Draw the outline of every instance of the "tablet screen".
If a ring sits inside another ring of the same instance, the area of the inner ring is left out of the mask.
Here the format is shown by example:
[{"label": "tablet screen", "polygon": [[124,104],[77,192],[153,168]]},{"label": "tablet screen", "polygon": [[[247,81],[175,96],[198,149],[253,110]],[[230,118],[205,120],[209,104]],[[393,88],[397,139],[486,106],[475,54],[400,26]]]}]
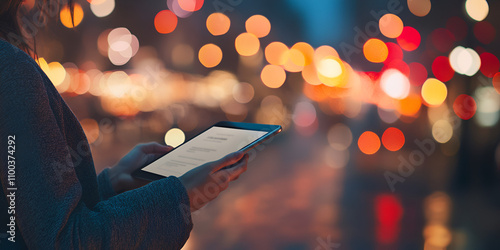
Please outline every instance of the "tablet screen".
[{"label": "tablet screen", "polygon": [[179,177],[190,170],[208,162],[217,160],[232,152],[239,150],[263,136],[269,132],[263,131],[231,128],[214,126],[210,128],[201,134],[185,143],[149,165],[141,170],[163,176],[174,176]]}]

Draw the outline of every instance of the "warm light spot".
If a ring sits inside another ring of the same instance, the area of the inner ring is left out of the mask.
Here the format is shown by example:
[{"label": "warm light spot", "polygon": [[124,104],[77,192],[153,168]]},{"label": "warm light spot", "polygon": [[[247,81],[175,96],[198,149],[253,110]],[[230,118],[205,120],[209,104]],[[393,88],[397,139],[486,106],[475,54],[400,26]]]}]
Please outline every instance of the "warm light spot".
[{"label": "warm light spot", "polygon": [[93,0],[90,5],[90,8],[93,14],[98,17],[105,17],[111,14],[113,11],[115,7],[115,0]]},{"label": "warm light spot", "polygon": [[66,5],[61,9],[60,14],[60,18],[61,22],[65,27],[69,28],[73,28],[79,25],[82,21],[84,17],[84,13],[82,7],[78,3],[74,3],[73,10],[73,17],[71,16],[71,12],[70,7]]},{"label": "warm light spot", "polygon": [[233,88],[233,98],[239,103],[245,104],[246,103],[250,102],[254,97],[255,92],[254,88],[251,84],[243,82],[242,83],[236,84]]},{"label": "warm light spot", "polygon": [[342,73],[342,65],[341,67],[342,62],[333,58],[327,58],[322,60],[319,64],[317,69],[320,74],[328,78],[334,78],[340,76]]},{"label": "warm light spot", "polygon": [[388,49],[388,56],[386,60],[385,59],[385,63],[390,63],[397,60],[400,61],[402,61],[404,56],[403,52],[400,46],[396,44],[391,42],[387,42],[386,45]]},{"label": "warm light spot", "polygon": [[358,142],[358,146],[361,151],[366,154],[369,155],[375,154],[380,148],[381,144],[379,137],[374,133],[370,131],[366,131],[359,137]]},{"label": "warm light spot", "polygon": [[486,86],[484,87],[479,87],[475,90],[474,94],[474,98],[477,102],[477,111],[474,117],[476,122],[483,127],[490,127],[495,126],[498,122],[500,118],[500,95],[495,91],[493,87]]},{"label": "warm light spot", "polygon": [[404,145],[405,143],[405,137],[402,131],[396,128],[392,127],[386,130],[382,136],[382,142],[385,148],[392,152],[400,150]]},{"label": "warm light spot", "polygon": [[[304,60],[303,64],[297,63],[296,64],[296,65],[301,66],[306,66],[311,64],[313,60],[314,54],[315,53],[314,48],[310,45],[304,42],[298,42],[292,46],[291,50],[295,50],[300,51],[303,56]],[[292,60],[293,62],[293,58],[292,56]]]},{"label": "warm light spot", "polygon": [[452,79],[455,73],[453,69],[450,64],[448,57],[444,56],[438,56],[434,61],[432,65],[432,70],[435,77],[439,80],[443,82],[446,82]]},{"label": "warm light spot", "polygon": [[222,13],[213,13],[207,18],[206,22],[206,26],[208,30],[212,35],[217,36],[223,35],[227,33],[230,27],[231,23],[230,19],[224,14]]},{"label": "warm light spot", "polygon": [[178,67],[186,67],[192,64],[194,60],[195,53],[193,49],[190,45],[186,44],[180,43],[173,48],[171,55],[171,59],[173,64]]},{"label": "warm light spot", "polygon": [[484,20],[487,16],[489,11],[489,6],[486,0],[467,0],[465,4],[466,11],[469,16],[476,21],[480,21]]},{"label": "warm light spot", "polygon": [[380,80],[380,84],[383,91],[389,96],[396,99],[403,99],[407,97],[409,93],[410,89],[410,83],[407,77],[398,70],[394,69],[387,69],[383,74]]},{"label": "warm light spot", "polygon": [[453,109],[456,115],[462,119],[464,120],[468,120],[472,118],[476,112],[477,108],[476,102],[475,102],[474,98],[468,95],[464,94],[462,94],[456,98],[453,105]]},{"label": "warm light spot", "polygon": [[204,0],[178,0],[179,7],[186,11],[192,12],[200,10],[204,3]]},{"label": "warm light spot", "polygon": [[247,32],[252,34],[259,38],[260,38],[264,37],[268,35],[271,29],[271,25],[268,19],[265,17],[261,15],[255,15],[249,18],[248,18],[246,22],[245,23],[246,30]]},{"label": "warm light spot", "polygon": [[409,75],[410,82],[412,85],[419,86],[423,85],[423,84],[426,80],[428,76],[428,73],[425,67],[421,64],[417,62],[414,62],[409,65],[410,71],[410,77]]},{"label": "warm light spot", "polygon": [[403,208],[399,199],[395,195],[391,194],[380,194],[375,197],[374,205],[375,207],[376,220],[377,224],[375,232],[377,241],[385,245],[390,245],[397,241],[400,230],[400,222],[403,215]]},{"label": "warm light spot", "polygon": [[431,8],[431,1],[429,0],[408,0],[408,5],[410,12],[416,16],[420,17],[424,17],[425,16],[430,12]]},{"label": "warm light spot", "polygon": [[414,116],[417,114],[421,107],[421,100],[420,95],[416,94],[410,94],[409,96],[399,101],[399,105],[397,110],[401,115],[410,116]]},{"label": "warm light spot", "polygon": [[262,81],[267,87],[272,88],[278,88],[282,86],[286,79],[286,73],[282,67],[275,65],[268,65],[263,68],[263,69],[261,73],[261,79]]},{"label": "warm light spot", "polygon": [[324,45],[317,48],[314,53],[314,63],[319,64],[320,61],[327,57],[335,57],[339,58],[339,55],[337,51],[332,47],[327,45]]},{"label": "warm light spot", "polygon": [[498,73],[496,73],[493,78],[492,82],[493,86],[498,93],[500,94],[500,72]]},{"label": "warm light spot", "polygon": [[304,80],[308,83],[312,85],[317,85],[321,84],[321,82],[318,76],[318,73],[315,65],[314,64],[310,64],[303,69],[301,73]]},{"label": "warm light spot", "polygon": [[[301,64],[304,64],[305,60],[304,55],[299,51],[295,49],[290,49],[283,55],[286,60],[285,64],[283,66],[286,71],[290,72],[294,72],[294,73],[302,71],[304,68],[304,66],[297,65],[294,61]],[[292,59],[293,56],[293,61]]]},{"label": "warm light spot", "polygon": [[169,10],[164,10],[162,11],[161,11],[155,16],[154,23],[156,30],[161,34],[165,34],[173,32],[177,26],[178,20],[177,16],[172,12]]},{"label": "warm light spot", "polygon": [[208,68],[212,68],[216,66],[221,62],[223,55],[222,51],[217,45],[213,44],[207,44],[200,48],[198,55],[199,60],[202,65]]},{"label": "warm light spot", "polygon": [[445,100],[447,96],[448,91],[446,85],[437,79],[433,78],[429,78],[423,85],[422,87],[421,94],[424,101],[430,106],[438,106],[442,104]]},{"label": "warm light spot", "polygon": [[379,63],[383,62],[387,59],[388,55],[389,52],[386,44],[382,41],[378,39],[372,38],[373,39],[369,39],[364,45],[363,48],[363,52],[367,60],[374,63]]},{"label": "warm light spot", "polygon": [[351,130],[349,127],[341,123],[338,123],[330,128],[327,135],[328,139],[329,145],[333,148],[340,151],[347,150],[352,143],[353,138]]},{"label": "warm light spot", "polygon": [[305,101],[304,101],[297,103],[294,110],[292,118],[295,124],[296,125],[300,127],[308,127],[312,125],[316,120],[316,110],[314,106],[314,105],[309,102]]},{"label": "warm light spot", "polygon": [[288,60],[288,47],[284,44],[280,42],[272,42],[266,47],[265,51],[265,55],[266,59],[270,64],[277,65],[284,65]]},{"label": "warm light spot", "polygon": [[56,87],[62,84],[66,77],[66,71],[64,67],[58,62],[53,62],[49,64],[48,63],[49,73],[47,75],[51,81]]},{"label": "warm light spot", "polygon": [[297,66],[301,68],[301,69],[305,66],[306,62],[306,59],[304,55],[300,50],[294,49],[293,48],[288,51],[288,57],[292,64]]},{"label": "warm light spot", "polygon": [[95,142],[98,139],[100,132],[99,126],[97,122],[93,119],[84,119],[80,121],[80,123],[81,125],[89,144],[91,144]]},{"label": "warm light spot", "polygon": [[171,128],[165,135],[165,143],[173,147],[176,147],[182,144],[185,140],[185,136],[184,132],[180,129],[176,128]]},{"label": "warm light spot", "polygon": [[493,54],[491,53],[485,52],[480,55],[481,62],[480,71],[487,77],[493,77],[500,69],[500,62],[498,58]]},{"label": "warm light spot", "polygon": [[404,26],[402,21],[397,15],[391,14],[385,14],[379,21],[379,26],[381,33],[385,36],[389,38],[396,38],[400,36],[403,30]]},{"label": "warm light spot", "polygon": [[472,76],[478,72],[481,66],[481,59],[475,50],[469,48],[465,48],[458,45],[450,54],[449,58],[451,67],[458,73],[463,75]]},{"label": "warm light spot", "polygon": [[412,27],[407,26],[403,28],[403,32],[401,34],[397,39],[398,44],[402,47],[401,48],[407,51],[411,51],[416,50],[419,46],[421,41],[421,37],[419,32],[415,29]]},{"label": "warm light spot", "polygon": [[432,134],[435,140],[440,143],[446,143],[452,138],[453,134],[453,128],[451,124],[446,120],[438,120],[432,127]]},{"label": "warm light spot", "polygon": [[494,26],[490,23],[486,21],[480,21],[482,22],[478,22],[474,25],[473,32],[478,41],[479,41],[484,44],[488,44],[492,43],[495,39],[496,35],[496,30]]},{"label": "warm light spot", "polygon": [[250,56],[254,55],[259,51],[260,47],[260,42],[258,38],[254,35],[250,33],[242,33],[236,38],[235,42],[235,46],[238,53],[243,56]]}]

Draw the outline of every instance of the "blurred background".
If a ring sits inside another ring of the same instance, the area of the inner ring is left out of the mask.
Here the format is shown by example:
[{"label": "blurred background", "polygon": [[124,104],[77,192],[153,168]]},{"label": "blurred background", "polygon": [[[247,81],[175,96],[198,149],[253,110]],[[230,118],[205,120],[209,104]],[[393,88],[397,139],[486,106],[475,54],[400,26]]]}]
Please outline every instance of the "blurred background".
[{"label": "blurred background", "polygon": [[[497,249],[500,245],[499,127],[500,109],[500,49],[498,37],[500,2],[481,0],[436,1],[426,0],[310,0],[180,0],[142,1],[89,0],[77,2],[73,23],[67,7],[49,6],[49,12],[54,18],[45,25],[25,19],[27,32],[36,35],[39,63],[81,122],[91,146],[97,172],[113,165],[138,143],[156,141],[176,146],[220,120],[278,124],[284,127],[283,133],[252,151],[248,171],[217,199],[193,215],[194,231],[183,249]],[[25,5],[29,11],[35,0],[26,0]]]}]

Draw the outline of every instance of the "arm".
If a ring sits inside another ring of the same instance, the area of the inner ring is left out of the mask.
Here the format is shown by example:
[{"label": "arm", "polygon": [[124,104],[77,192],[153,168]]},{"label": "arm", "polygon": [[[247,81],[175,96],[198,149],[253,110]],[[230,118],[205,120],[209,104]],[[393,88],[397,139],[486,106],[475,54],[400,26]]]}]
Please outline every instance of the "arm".
[{"label": "arm", "polygon": [[[0,92],[2,96],[0,100],[0,124],[1,142],[0,159],[7,159],[6,144],[7,136],[12,134],[16,136],[16,209],[16,223],[25,241],[29,248],[111,248],[150,247],[169,249],[179,249],[186,241],[192,228],[190,213],[184,208],[189,206],[189,200],[185,189],[177,178],[172,177],[151,183],[135,190],[114,196],[89,208],[82,200],[82,188],[75,170],[89,166],[73,166],[69,160],[70,154],[51,109],[41,77],[32,64],[26,62],[6,70],[0,67]],[[7,194],[7,167],[2,160],[0,170],[0,179],[3,186],[4,194]],[[61,165],[67,167],[61,173]]]}]

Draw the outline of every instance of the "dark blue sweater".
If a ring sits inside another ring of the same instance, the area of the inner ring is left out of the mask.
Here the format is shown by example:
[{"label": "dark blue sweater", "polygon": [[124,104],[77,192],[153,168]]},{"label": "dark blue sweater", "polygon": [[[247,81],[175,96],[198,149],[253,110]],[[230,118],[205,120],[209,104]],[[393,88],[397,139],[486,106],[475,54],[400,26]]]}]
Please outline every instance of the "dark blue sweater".
[{"label": "dark blue sweater", "polygon": [[[156,181],[140,188],[117,195],[112,189],[106,169],[97,177],[89,145],[79,122],[50,81],[34,60],[21,50],[0,39],[0,179],[2,186],[0,197],[0,249],[16,248],[49,249],[59,248],[66,249],[119,249],[142,248],[180,249],[186,241],[192,228],[191,215],[189,211],[189,200],[185,188],[177,178],[171,177]],[[10,231],[9,223],[16,225]],[[15,239],[15,244],[7,239]]]}]

